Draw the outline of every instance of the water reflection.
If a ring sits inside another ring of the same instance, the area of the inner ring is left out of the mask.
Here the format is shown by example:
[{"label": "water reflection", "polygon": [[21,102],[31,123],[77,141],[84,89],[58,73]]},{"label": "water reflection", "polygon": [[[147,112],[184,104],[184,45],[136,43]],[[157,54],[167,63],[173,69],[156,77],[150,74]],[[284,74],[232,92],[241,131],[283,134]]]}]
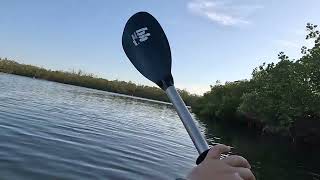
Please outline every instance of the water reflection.
[{"label": "water reflection", "polygon": [[6,179],[62,179],[173,179],[184,176],[194,164],[197,154],[177,115],[171,106],[131,98],[94,90],[15,76],[0,74],[0,158],[1,178]]},{"label": "water reflection", "polygon": [[[133,179],[173,179],[184,176],[194,165],[197,153],[190,139],[172,106],[136,98],[84,88],[10,75],[0,74],[0,165],[1,179]],[[281,139],[269,137],[260,137],[248,131],[242,131],[237,127],[224,126],[210,121],[206,122],[199,122],[198,124],[210,143],[224,143],[235,147],[234,151],[248,158],[259,180],[279,179],[298,180],[304,179],[319,180],[320,176],[319,162],[320,162],[319,150],[307,148],[300,149]]]},{"label": "water reflection", "polygon": [[[214,122],[212,121],[206,121],[206,134],[208,139],[211,143],[216,142],[234,146],[233,153],[239,154],[247,158],[251,163],[257,179],[265,180],[274,179],[302,180],[303,179],[320,179],[320,166],[318,165],[320,161],[319,149],[304,148],[300,148],[288,142],[287,140],[276,137],[265,137],[257,136],[255,132],[245,130],[236,126],[232,126]],[[217,136],[221,138],[216,139]]]}]

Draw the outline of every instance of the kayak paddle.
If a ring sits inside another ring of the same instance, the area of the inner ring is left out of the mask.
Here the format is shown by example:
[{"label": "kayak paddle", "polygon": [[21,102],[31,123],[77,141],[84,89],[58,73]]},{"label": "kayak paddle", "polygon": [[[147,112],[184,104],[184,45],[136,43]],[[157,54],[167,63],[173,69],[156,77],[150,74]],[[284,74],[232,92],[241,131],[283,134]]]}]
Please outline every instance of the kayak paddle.
[{"label": "kayak paddle", "polygon": [[195,146],[200,155],[197,160],[197,164],[200,164],[204,159],[209,149],[207,142],[201,134],[192,117],[185,104],[175,88],[173,78],[171,72],[171,67],[172,63],[171,52],[168,40],[161,26],[153,16],[146,12],[139,12],[132,16],[127,22],[123,33],[122,44],[124,51],[131,62],[140,73],[148,79],[157,84],[162,89],[165,91],[176,110]]}]

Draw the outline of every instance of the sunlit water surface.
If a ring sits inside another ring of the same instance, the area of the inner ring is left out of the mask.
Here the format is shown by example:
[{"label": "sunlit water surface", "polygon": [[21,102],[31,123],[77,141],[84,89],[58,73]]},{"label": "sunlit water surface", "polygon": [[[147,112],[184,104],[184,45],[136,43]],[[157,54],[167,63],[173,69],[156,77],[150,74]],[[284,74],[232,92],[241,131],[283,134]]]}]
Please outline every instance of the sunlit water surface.
[{"label": "sunlit water surface", "polygon": [[[28,78],[4,74],[0,74],[0,179],[136,179],[173,179],[184,176],[194,165],[197,153],[176,113],[170,105],[162,104],[101,91]],[[248,158],[251,162],[258,179],[320,179],[318,164],[316,166],[316,161],[319,157],[317,152],[310,154],[297,153],[285,144],[265,140],[249,135],[240,135],[233,130],[225,130],[216,125],[208,124],[198,124],[210,143],[217,142],[227,143],[236,147],[237,151]]]}]

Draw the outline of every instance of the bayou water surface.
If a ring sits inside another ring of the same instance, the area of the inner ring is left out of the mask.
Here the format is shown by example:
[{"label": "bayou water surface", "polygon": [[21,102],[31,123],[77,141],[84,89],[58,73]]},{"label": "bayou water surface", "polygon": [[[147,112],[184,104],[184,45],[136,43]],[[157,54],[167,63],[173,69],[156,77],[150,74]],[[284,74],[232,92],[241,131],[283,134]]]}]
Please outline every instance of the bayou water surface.
[{"label": "bayou water surface", "polygon": [[[194,165],[197,153],[176,113],[170,105],[84,88],[0,73],[0,179],[135,179],[173,179],[184,176]],[[295,180],[305,179],[315,180],[320,178],[319,152],[311,149],[305,151],[297,150],[284,142],[257,137],[249,133],[241,133],[236,129],[224,129],[215,124],[206,124],[198,123],[209,142],[225,143],[236,147],[236,151],[249,159],[253,166],[257,179],[273,180],[282,179]]]}]

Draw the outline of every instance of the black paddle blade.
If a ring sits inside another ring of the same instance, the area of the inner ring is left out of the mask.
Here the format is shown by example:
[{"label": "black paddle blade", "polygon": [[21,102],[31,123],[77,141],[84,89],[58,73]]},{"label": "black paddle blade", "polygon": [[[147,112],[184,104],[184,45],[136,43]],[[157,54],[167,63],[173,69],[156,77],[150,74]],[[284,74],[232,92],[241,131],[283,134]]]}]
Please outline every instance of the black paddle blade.
[{"label": "black paddle blade", "polygon": [[166,36],[162,28],[158,22],[153,16],[146,12],[139,12],[132,16],[128,21],[126,25],[123,33],[122,42],[123,48],[127,56],[132,63],[139,72],[147,78],[155,83],[165,91],[168,87],[173,85],[173,79],[171,73],[171,65],[172,63],[170,47]]}]

